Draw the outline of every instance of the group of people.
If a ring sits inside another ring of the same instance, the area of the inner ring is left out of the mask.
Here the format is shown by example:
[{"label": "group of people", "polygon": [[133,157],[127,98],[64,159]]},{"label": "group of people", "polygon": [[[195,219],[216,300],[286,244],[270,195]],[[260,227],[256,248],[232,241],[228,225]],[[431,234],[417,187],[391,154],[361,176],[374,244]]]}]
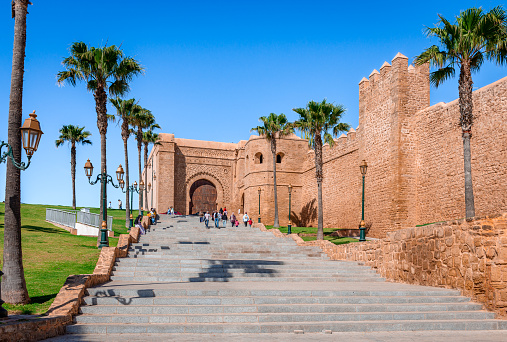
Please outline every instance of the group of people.
[{"label": "group of people", "polygon": [[151,224],[155,224],[156,222],[157,213],[155,209],[153,208],[151,208],[147,215],[149,217]]},{"label": "group of people", "polygon": [[[236,226],[237,228],[239,225],[239,221],[233,212],[229,218],[228,213],[225,207],[217,211],[213,211],[211,215],[208,211],[200,214],[201,222],[205,222],[206,228],[210,228],[209,222],[213,219],[216,228],[220,229],[220,223],[222,223],[224,229],[226,228],[227,222],[230,221],[232,227]],[[243,221],[246,228],[248,225],[252,226],[252,221],[246,212],[243,216]]]}]

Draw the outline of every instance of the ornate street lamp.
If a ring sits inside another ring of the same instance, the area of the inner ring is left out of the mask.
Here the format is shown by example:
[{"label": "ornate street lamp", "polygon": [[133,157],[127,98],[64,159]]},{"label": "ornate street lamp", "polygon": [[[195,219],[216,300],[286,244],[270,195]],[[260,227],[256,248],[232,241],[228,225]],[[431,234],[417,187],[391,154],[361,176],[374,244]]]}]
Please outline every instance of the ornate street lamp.
[{"label": "ornate street lamp", "polygon": [[123,176],[123,170],[120,164],[116,172],[117,180],[120,185],[115,185],[112,177],[106,173],[105,168],[102,173],[98,175],[95,181],[90,180],[93,174],[93,166],[89,159],[88,159],[84,166],[85,174],[88,178],[90,184],[94,185],[100,181],[102,186],[103,214],[103,218],[100,231],[101,233],[101,240],[98,248],[108,247],[107,232],[107,208],[106,187],[107,183],[111,183],[112,186],[118,189],[121,184]]},{"label": "ornate street lamp", "polygon": [[[37,116],[34,111],[29,115],[30,117],[25,120],[23,125],[20,129],[22,137],[22,143],[28,158],[28,163],[26,164],[23,162],[18,163],[14,158],[11,146],[3,141],[0,142],[0,163],[6,162],[8,157],[10,157],[12,162],[15,167],[21,170],[25,170],[29,167],[32,155],[37,150],[41,137],[43,133],[40,127],[40,123],[36,118]],[[7,151],[3,153],[1,151],[3,147],[7,147]]]},{"label": "ornate street lamp", "polygon": [[360,224],[360,237],[359,241],[366,241],[365,235],[366,235],[365,229],[366,230],[364,218],[364,205],[365,185],[365,177],[367,170],[368,165],[367,164],[365,160],[363,160],[360,165],[360,171],[362,175],[362,216]]},{"label": "ornate street lamp", "polygon": [[[9,157],[13,165],[20,170],[25,170],[29,167],[33,153],[37,150],[41,137],[43,133],[40,127],[40,122],[35,118],[37,117],[34,110],[25,121],[20,129],[22,137],[22,143],[27,155],[28,163],[20,162],[19,163],[15,160],[11,145],[0,140],[0,164],[6,162]],[[0,318],[7,317],[9,313],[2,306],[4,302],[1,298],[1,278],[3,273],[0,269]],[[2,152],[4,146],[8,150],[3,153]]]},{"label": "ornate street lamp", "polygon": [[259,186],[258,190],[259,206],[258,206],[259,208],[258,223],[261,223],[261,218],[260,203],[261,188]]},{"label": "ornate street lamp", "polygon": [[288,230],[288,234],[291,234],[291,200],[292,186],[290,183],[288,187],[289,201],[289,217]]}]

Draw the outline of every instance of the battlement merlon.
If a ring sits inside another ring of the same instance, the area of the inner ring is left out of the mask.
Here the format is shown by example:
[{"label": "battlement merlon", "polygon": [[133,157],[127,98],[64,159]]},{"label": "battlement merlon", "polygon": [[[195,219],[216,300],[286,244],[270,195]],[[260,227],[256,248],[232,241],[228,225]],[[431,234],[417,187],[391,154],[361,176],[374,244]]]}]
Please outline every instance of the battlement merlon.
[{"label": "battlement merlon", "polygon": [[[391,101],[400,100],[399,94],[404,98],[403,102],[406,101],[410,102],[409,111],[419,110],[423,109],[429,105],[429,65],[425,64],[420,66],[409,65],[409,58],[398,52],[391,61],[391,64],[384,62],[380,68],[380,72],[374,69],[368,78],[363,77],[359,83],[359,126],[361,131],[364,121],[363,121],[365,113],[372,110],[371,105],[379,106],[386,101]],[[421,96],[420,100],[408,98],[413,96]]]}]

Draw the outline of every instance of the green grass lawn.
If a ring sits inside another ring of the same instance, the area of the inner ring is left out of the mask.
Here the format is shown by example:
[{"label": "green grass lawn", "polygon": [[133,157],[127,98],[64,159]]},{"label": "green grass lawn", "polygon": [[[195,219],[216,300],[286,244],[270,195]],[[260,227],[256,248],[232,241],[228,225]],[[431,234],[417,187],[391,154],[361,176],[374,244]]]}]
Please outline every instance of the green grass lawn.
[{"label": "green grass lawn", "polygon": [[[93,273],[100,251],[96,246],[97,238],[72,235],[68,232],[45,221],[45,208],[70,209],[70,207],[26,204],[21,204],[23,262],[28,291],[31,299],[31,304],[25,305],[14,305],[6,304],[2,305],[11,313],[39,314],[47,311],[67,277],[73,274],[84,274]],[[113,227],[115,234],[126,232],[124,217],[126,211],[114,210],[109,210],[108,214],[115,217]],[[4,203],[0,203],[0,251],[3,255],[4,207]],[[110,238],[110,246],[116,246],[118,238]],[[124,218],[122,223],[120,218],[116,219],[117,215]],[[0,267],[3,261],[3,256],[0,261]],[[99,209],[92,209],[93,212]]]},{"label": "green grass lawn", "polygon": [[[324,239],[329,241],[337,245],[350,243],[359,241],[358,239],[346,237],[336,237],[329,235],[340,228],[324,228]],[[299,233],[310,234],[317,234],[317,227],[291,227],[291,232],[295,234],[301,234]],[[305,241],[312,241],[316,240],[316,236],[304,236],[300,237]],[[287,226],[282,226],[278,228],[282,233],[287,233],[288,229]],[[271,229],[274,227],[271,225],[265,225],[266,229]]]}]

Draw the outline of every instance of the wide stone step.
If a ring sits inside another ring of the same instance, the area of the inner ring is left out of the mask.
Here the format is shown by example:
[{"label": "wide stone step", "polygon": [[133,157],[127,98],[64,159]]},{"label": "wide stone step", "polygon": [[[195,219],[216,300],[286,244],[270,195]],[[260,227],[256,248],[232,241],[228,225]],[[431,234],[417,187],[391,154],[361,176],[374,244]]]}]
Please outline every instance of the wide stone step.
[{"label": "wide stone step", "polygon": [[[134,277],[138,278],[145,277],[148,279],[155,278],[172,278],[176,277],[181,279],[199,277],[211,278],[246,277],[286,277],[284,278],[293,277],[299,278],[310,277],[314,277],[316,276],[308,272],[307,273],[295,272],[246,272],[242,271],[234,272],[230,272],[224,271],[220,272],[216,271],[210,272],[139,272],[141,271],[133,272],[114,271],[111,276],[120,277]],[[320,274],[317,278],[345,278],[343,277],[358,279],[380,278],[380,276],[375,274],[369,273],[362,274]]]},{"label": "wide stone step", "polygon": [[173,313],[165,314],[158,314],[148,315],[141,311],[136,313],[126,314],[100,315],[80,315],[75,318],[75,323],[186,323],[251,323],[278,322],[282,323],[289,322],[349,321],[392,320],[390,321],[423,320],[475,320],[494,319],[493,313],[475,311],[467,312],[381,312],[355,313],[334,313],[330,312],[320,313],[293,313],[289,314],[273,313],[256,313],[242,312],[226,314],[220,314],[211,312],[210,314],[177,314]]},{"label": "wide stone step", "polygon": [[427,304],[423,303],[391,304],[305,304],[296,304],[286,305],[274,304],[252,305],[237,305],[207,304],[203,300],[201,304],[187,305],[135,305],[131,304],[115,305],[99,305],[81,306],[81,313],[94,315],[107,314],[112,314],[133,315],[138,314],[149,315],[154,314],[158,315],[163,314],[218,314],[241,313],[380,313],[385,312],[394,313],[443,312],[479,312],[482,314],[488,314],[488,318],[494,318],[494,314],[480,311],[483,306],[472,303],[435,303]]},{"label": "wide stone step", "polygon": [[69,325],[66,329],[67,333],[111,334],[120,333],[135,333],[139,334],[150,333],[201,333],[206,334],[215,333],[292,333],[297,330],[309,333],[330,330],[334,332],[348,332],[353,331],[362,332],[385,331],[414,331],[437,330],[507,330],[507,321],[495,320],[419,320],[412,321],[387,320],[379,321],[346,321],[338,322],[332,321],[310,322],[292,322],[284,324],[277,322],[234,324],[212,323],[197,323],[191,324],[171,323],[127,324],[129,325],[111,323],[81,324]]},{"label": "wide stone step", "polygon": [[245,265],[245,267],[254,266],[264,266],[275,267],[273,266],[302,267],[307,268],[309,267],[318,269],[323,268],[336,269],[359,268],[371,269],[370,267],[366,266],[359,262],[349,262],[329,260],[297,260],[297,261],[289,259],[285,260],[271,260],[249,259],[193,259],[189,258],[172,260],[159,260],[139,257],[137,258],[117,258],[115,263],[123,265],[191,265],[206,265],[241,266]]},{"label": "wide stone step", "polygon": [[[279,305],[306,304],[304,305],[319,304],[366,304],[370,305],[379,304],[433,304],[437,303],[445,305],[460,303],[470,303],[470,298],[459,296],[368,296],[364,297],[360,296],[346,296],[314,297],[310,296],[300,297],[270,296],[262,296],[250,297],[236,296],[232,297],[226,296],[213,296],[193,297],[183,296],[161,297],[116,297],[118,296],[104,297],[87,296],[83,298],[83,303],[89,306],[98,305],[136,306],[143,305],[255,305]],[[479,305],[471,303],[475,306]]]},{"label": "wide stone step", "polygon": [[279,261],[288,260],[329,260],[329,257],[322,255],[298,255],[276,254],[244,254],[240,253],[220,254],[199,254],[201,255],[194,254],[189,256],[188,254],[159,254],[151,253],[141,254],[130,253],[126,258],[147,259],[175,260],[186,259],[221,259],[225,260],[230,259],[247,259],[256,260],[260,259],[269,260],[281,260]]},{"label": "wide stone step", "polygon": [[208,267],[187,267],[178,265],[176,266],[164,266],[166,265],[154,266],[141,265],[133,266],[125,266],[120,264],[113,267],[113,272],[149,272],[164,273],[171,272],[175,273],[204,272],[210,273],[217,272],[240,273],[299,273],[324,274],[328,275],[337,274],[348,274],[352,275],[357,274],[377,274],[374,270],[366,268],[332,269],[326,268],[317,269],[292,267],[272,266],[266,268],[262,267],[251,267],[211,265]]},{"label": "wide stone step", "polygon": [[283,297],[386,297],[439,297],[443,296],[448,297],[452,296],[461,297],[459,291],[449,289],[427,290],[333,290],[281,290],[231,289],[216,290],[200,289],[173,289],[153,288],[147,284],[147,289],[131,289],[124,285],[104,288],[103,287],[87,288],[88,295],[102,297],[171,297],[175,296],[204,297],[225,297],[236,296],[268,297],[279,296],[283,293]]},{"label": "wide stone step", "polygon": [[300,277],[270,276],[269,275],[263,276],[256,275],[252,276],[236,276],[232,275],[228,276],[224,276],[220,275],[214,276],[199,275],[194,277],[172,277],[156,276],[152,277],[142,276],[118,276],[114,275],[110,277],[112,281],[129,282],[133,281],[154,282],[159,282],[163,283],[168,282],[238,282],[259,281],[282,282],[368,282],[381,282],[386,280],[384,278],[376,277],[360,277],[358,276],[353,278],[349,277],[314,277],[310,276]]}]

